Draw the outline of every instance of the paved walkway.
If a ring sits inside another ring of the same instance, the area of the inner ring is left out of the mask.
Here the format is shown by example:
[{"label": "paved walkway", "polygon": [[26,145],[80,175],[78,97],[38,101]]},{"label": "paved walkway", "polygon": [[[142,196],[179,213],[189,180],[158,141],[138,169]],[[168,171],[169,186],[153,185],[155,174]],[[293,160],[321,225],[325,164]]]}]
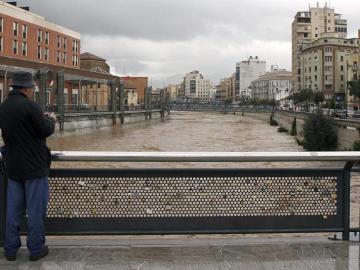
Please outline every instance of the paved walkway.
[{"label": "paved walkway", "polygon": [[274,270],[289,269],[338,270],[343,269],[360,270],[359,263],[360,246],[358,242],[329,241],[325,238],[313,238],[307,239],[299,238],[259,239],[213,239],[199,238],[195,239],[183,237],[172,239],[160,239],[134,239],[112,240],[49,240],[51,254],[44,260],[37,262],[29,262],[26,249],[20,249],[17,262],[8,262],[0,257],[0,270],[13,270],[17,269],[26,270],[38,269],[59,270],[92,270],[139,269],[143,270],[150,269],[158,270],[167,269],[187,269],[222,270],[227,269],[256,270],[270,269]]}]

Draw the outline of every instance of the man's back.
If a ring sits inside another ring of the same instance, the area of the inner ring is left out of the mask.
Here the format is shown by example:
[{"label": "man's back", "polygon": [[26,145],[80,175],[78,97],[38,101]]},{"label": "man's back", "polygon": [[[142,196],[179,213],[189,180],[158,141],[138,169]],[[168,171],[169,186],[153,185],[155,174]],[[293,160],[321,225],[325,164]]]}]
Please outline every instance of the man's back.
[{"label": "man's back", "polygon": [[8,176],[16,180],[24,180],[48,175],[49,170],[48,165],[49,160],[48,155],[48,149],[46,145],[46,138],[54,132],[55,125],[54,121],[44,116],[39,106],[30,100],[23,94],[19,92],[11,92],[7,100],[0,105],[0,127],[2,131],[2,135],[6,148],[5,158]]}]

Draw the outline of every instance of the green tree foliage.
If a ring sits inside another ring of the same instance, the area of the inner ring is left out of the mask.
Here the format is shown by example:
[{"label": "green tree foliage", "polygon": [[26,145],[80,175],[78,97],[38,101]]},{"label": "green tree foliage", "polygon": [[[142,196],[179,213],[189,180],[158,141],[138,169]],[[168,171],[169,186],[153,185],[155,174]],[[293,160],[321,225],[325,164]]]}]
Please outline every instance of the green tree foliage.
[{"label": "green tree foliage", "polygon": [[347,84],[347,86],[350,91],[350,95],[355,97],[360,98],[360,80],[352,80],[354,81],[349,81]]},{"label": "green tree foliage", "polygon": [[291,130],[290,135],[293,136],[297,136],[297,123],[296,116],[293,121]]},{"label": "green tree foliage", "polygon": [[224,101],[225,105],[228,105],[232,103],[232,98],[229,98]]},{"label": "green tree foliage", "polygon": [[325,98],[324,94],[322,93],[324,92],[316,91],[313,94],[313,102],[318,105],[324,102]]},{"label": "green tree foliage", "polygon": [[319,109],[317,112],[311,115],[305,120],[304,127],[304,138],[303,147],[308,151],[333,151],[337,149],[338,141],[338,137],[337,132],[333,123],[333,120],[329,118],[322,114]]}]

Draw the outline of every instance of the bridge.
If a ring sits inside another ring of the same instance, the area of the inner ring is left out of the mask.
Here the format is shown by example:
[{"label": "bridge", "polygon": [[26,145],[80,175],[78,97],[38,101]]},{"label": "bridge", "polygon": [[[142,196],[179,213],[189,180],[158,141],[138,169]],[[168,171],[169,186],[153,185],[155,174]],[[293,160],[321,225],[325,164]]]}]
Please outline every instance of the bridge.
[{"label": "bridge", "polygon": [[210,112],[233,113],[257,113],[268,112],[270,113],[273,109],[273,107],[264,105],[264,106],[245,105],[239,104],[233,104],[217,103],[211,102],[207,103],[191,102],[177,102],[175,103],[169,103],[168,105],[172,111],[189,111]]},{"label": "bridge", "polygon": [[[47,236],[57,236],[49,241],[58,256],[46,258],[47,265],[55,265],[59,256],[70,263],[101,265],[117,263],[128,265],[132,259],[139,269],[157,269],[164,264],[173,269],[175,260],[180,265],[201,269],[216,265],[215,269],[225,269],[225,265],[249,263],[257,257],[263,265],[269,262],[264,252],[269,252],[271,265],[289,262],[304,266],[300,269],[314,269],[308,264],[320,259],[324,265],[315,269],[342,269],[338,265],[350,267],[352,257],[358,265],[359,244],[346,242],[359,235],[359,228],[350,228],[350,214],[358,205],[352,203],[351,174],[360,170],[352,167],[360,158],[360,152],[321,152],[317,153],[297,152],[270,152],[196,153],[150,152],[146,153],[128,152],[52,152],[53,162],[145,162],[149,168],[139,169],[104,169],[100,167],[89,169],[68,168],[51,170],[49,181],[51,193],[46,222]],[[227,169],[223,168],[201,169],[201,163],[206,162],[226,163],[231,162],[312,162],[317,161],[331,163],[327,168],[310,168],[305,163],[303,168],[287,168]],[[339,233],[344,242],[332,243],[324,237],[308,239],[305,235],[300,243],[291,238],[275,239],[273,233],[316,233]],[[6,169],[2,165],[0,180],[0,244],[3,244],[6,202]],[[194,162],[199,164],[199,169],[174,169],[152,168],[152,162]],[[238,238],[237,234],[253,234],[265,233],[273,236],[271,243],[260,238],[251,244]],[[189,235],[207,234],[206,244],[199,238],[165,238],[159,235]],[[254,254],[243,262],[234,260],[242,254]],[[82,250],[88,259],[79,263],[78,250]],[[194,258],[198,258],[204,264],[202,268],[194,266]],[[74,247],[81,245],[76,249],[58,249],[57,245]],[[232,234],[217,239],[210,234]],[[98,241],[98,236],[111,235],[107,240]],[[146,240],[135,235],[155,235]],[[215,253],[210,252],[208,244],[213,242]],[[82,249],[82,245],[93,245],[93,249]],[[9,267],[7,263],[0,259],[0,266]],[[87,238],[68,238],[75,235],[91,237]],[[309,246],[317,250],[310,252],[305,252]],[[125,249],[120,247],[124,242],[129,246]],[[327,248],[332,252],[319,254]],[[190,258],[189,251],[193,256],[191,261],[182,261]],[[209,259],[210,265],[205,263],[204,258]],[[120,235],[133,236],[125,239]],[[107,250],[100,247],[107,244]],[[223,252],[229,252],[225,259]],[[293,248],[288,253],[289,245]],[[135,247],[144,244],[143,248]],[[190,246],[201,246],[195,249]]]}]

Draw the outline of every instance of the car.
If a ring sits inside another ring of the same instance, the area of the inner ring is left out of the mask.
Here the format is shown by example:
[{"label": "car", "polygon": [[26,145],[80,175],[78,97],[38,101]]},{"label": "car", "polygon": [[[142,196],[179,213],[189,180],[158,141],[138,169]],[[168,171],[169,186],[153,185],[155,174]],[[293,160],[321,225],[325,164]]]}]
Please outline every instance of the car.
[{"label": "car", "polygon": [[354,111],[353,115],[352,113],[352,118],[360,118],[360,111],[356,110],[358,111]]}]

